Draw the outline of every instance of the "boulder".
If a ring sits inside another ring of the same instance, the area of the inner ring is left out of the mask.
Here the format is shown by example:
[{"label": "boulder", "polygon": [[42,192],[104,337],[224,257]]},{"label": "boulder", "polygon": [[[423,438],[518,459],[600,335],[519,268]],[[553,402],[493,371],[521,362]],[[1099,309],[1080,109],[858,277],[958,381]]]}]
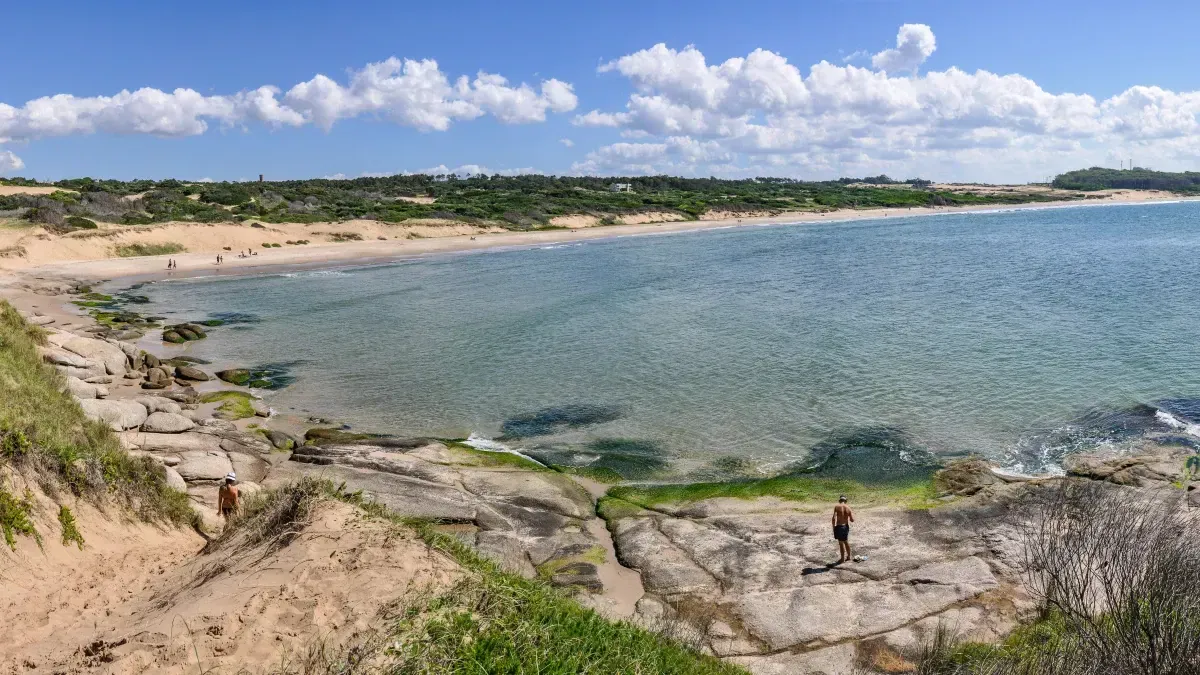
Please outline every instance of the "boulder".
[{"label": "boulder", "polygon": [[152,433],[165,433],[172,434],[184,432],[191,429],[196,425],[191,420],[177,413],[163,412],[152,412],[141,426],[142,431]]},{"label": "boulder", "polygon": [[950,494],[960,496],[967,496],[975,494],[987,486],[1001,482],[1000,478],[993,473],[991,465],[985,460],[975,457],[971,457],[951,462],[935,474],[935,485],[940,493]]},{"label": "boulder", "polygon": [[138,427],[148,418],[148,411],[142,404],[131,400],[114,400],[86,399],[80,401],[80,405],[87,417],[106,423],[115,431],[121,431]]},{"label": "boulder", "polygon": [[170,383],[171,375],[168,370],[160,366],[149,369],[146,375],[147,381],[156,384],[161,384],[166,385]]},{"label": "boulder", "polygon": [[92,367],[93,363],[79,355],[60,348],[39,346],[38,351],[43,360],[49,364],[68,366],[87,369]]},{"label": "boulder", "polygon": [[178,472],[173,468],[168,466],[164,466],[164,469],[166,477],[166,482],[169,487],[179,492],[186,493],[187,491],[187,486],[186,482]]},{"label": "boulder", "polygon": [[179,404],[169,399],[159,396],[139,396],[135,400],[145,406],[149,412],[164,412],[177,414],[181,414],[181,408]]},{"label": "boulder", "polygon": [[218,451],[188,451],[180,454],[181,462],[174,468],[185,481],[219,481],[228,473],[233,470],[233,466],[225,452]]},{"label": "boulder", "polygon": [[55,342],[52,335],[49,340],[63,349],[72,352],[89,360],[102,363],[108,375],[123,375],[126,371],[127,358],[124,352],[118,347],[103,340],[70,335]]},{"label": "boulder", "polygon": [[175,369],[175,376],[180,379],[195,381],[207,381],[211,379],[209,375],[198,369],[190,366],[177,366]]},{"label": "boulder", "polygon": [[159,390],[164,389],[170,385],[166,382],[158,381],[160,382],[144,381],[140,384],[142,389],[151,390]]},{"label": "boulder", "polygon": [[220,447],[220,440],[210,435],[193,432],[188,432],[173,434],[125,432],[119,436],[123,444],[152,452],[185,452],[190,451],[223,453]]},{"label": "boulder", "polygon": [[163,396],[181,404],[181,405],[198,403],[200,398],[198,392],[193,388],[189,386],[177,391],[167,392],[163,394]]},{"label": "boulder", "polygon": [[62,365],[53,365],[58,372],[67,377],[75,377],[82,380],[90,379],[102,376],[106,376],[106,370],[102,364],[94,363],[89,363],[88,367],[78,367]]},{"label": "boulder", "polygon": [[283,432],[269,429],[263,432],[265,436],[274,448],[282,450],[290,450],[298,445],[293,437]]},{"label": "boulder", "polygon": [[155,368],[160,367],[161,363],[158,357],[148,352],[143,352],[144,356],[144,361],[145,365],[149,368]]},{"label": "boulder", "polygon": [[242,481],[259,482],[265,478],[269,469],[269,465],[261,459],[248,454],[237,452],[229,452],[227,455],[238,477],[240,483]]},{"label": "boulder", "polygon": [[115,379],[111,376],[104,375],[106,376],[100,376],[88,378],[84,380],[86,382],[90,384],[111,384]]},{"label": "boulder", "polygon": [[180,344],[188,341],[180,333],[174,330],[165,330],[162,335],[162,341],[169,343]]},{"label": "boulder", "polygon": [[226,369],[215,373],[218,378],[229,383],[240,386],[245,386],[251,381],[251,374],[249,370],[245,369]]},{"label": "boulder", "polygon": [[79,399],[93,399],[104,398],[108,396],[108,389],[102,385],[87,383],[75,377],[67,377],[67,391],[72,395]]}]

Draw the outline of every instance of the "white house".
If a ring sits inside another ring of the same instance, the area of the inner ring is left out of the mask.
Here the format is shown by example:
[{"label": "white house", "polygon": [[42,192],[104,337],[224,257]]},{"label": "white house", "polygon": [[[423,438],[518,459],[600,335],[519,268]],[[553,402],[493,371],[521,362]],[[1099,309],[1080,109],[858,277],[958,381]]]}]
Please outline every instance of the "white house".
[{"label": "white house", "polygon": [[612,183],[609,188],[611,192],[632,192],[632,184],[628,183]]}]

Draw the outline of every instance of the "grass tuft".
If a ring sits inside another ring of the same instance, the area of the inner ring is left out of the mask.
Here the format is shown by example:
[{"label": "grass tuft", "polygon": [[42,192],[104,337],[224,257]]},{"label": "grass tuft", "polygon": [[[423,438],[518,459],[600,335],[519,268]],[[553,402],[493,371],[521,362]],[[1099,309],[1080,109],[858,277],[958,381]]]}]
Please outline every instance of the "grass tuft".
[{"label": "grass tuft", "polygon": [[15,535],[35,537],[40,547],[41,539],[33,524],[32,517],[32,500],[28,494],[24,499],[18,499],[0,485],[0,525],[6,544],[15,552],[16,544]]},{"label": "grass tuft", "polygon": [[174,242],[166,242],[164,243],[137,243],[118,245],[113,250],[116,256],[121,257],[135,257],[165,255],[186,252],[186,247],[181,244]]}]

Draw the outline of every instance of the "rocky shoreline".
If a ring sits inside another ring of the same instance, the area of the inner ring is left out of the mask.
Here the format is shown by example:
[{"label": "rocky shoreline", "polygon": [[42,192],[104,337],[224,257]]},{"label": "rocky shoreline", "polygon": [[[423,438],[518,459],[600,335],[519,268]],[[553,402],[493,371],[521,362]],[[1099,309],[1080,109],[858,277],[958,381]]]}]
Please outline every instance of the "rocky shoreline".
[{"label": "rocky shoreline", "polygon": [[[272,412],[253,397],[241,372],[207,373],[201,364],[163,358],[135,346],[139,320],[62,328],[62,320],[25,310],[26,319],[49,332],[41,356],[61,373],[86,414],[111,426],[127,450],[159,461],[172,487],[187,493],[210,530],[220,528],[215,512],[218,481],[235,470],[246,494],[303,476],[328,478],[410,517],[430,519],[513,571],[577,592],[580,601],[612,617],[629,619],[692,640],[701,648],[759,673],[908,672],[919,648],[942,627],[970,640],[993,641],[1005,635],[1034,609],[1023,582],[1020,533],[1010,517],[1013,507],[1049,482],[1083,480],[1147,490],[1189,489],[1189,501],[1200,508],[1200,492],[1180,471],[1195,449],[1184,444],[1149,443],[1129,455],[1075,455],[1067,465],[1068,477],[1029,480],[1005,475],[978,458],[954,463],[935,475],[936,501],[916,509],[904,504],[874,503],[856,508],[854,544],[863,561],[835,566],[827,503],[800,499],[715,497],[662,503],[637,503],[603,496],[607,487],[503,453],[485,452],[453,441],[380,437],[327,428],[298,432],[273,428]],[[189,323],[164,328],[185,339],[203,339],[205,327]]]}]

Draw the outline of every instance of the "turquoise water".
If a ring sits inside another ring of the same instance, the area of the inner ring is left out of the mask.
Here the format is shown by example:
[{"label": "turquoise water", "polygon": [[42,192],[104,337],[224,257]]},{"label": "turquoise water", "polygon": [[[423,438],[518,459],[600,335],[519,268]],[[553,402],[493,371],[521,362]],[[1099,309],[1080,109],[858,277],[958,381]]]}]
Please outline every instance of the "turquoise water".
[{"label": "turquoise water", "polygon": [[1200,323],[1196,293],[1200,270],[1200,203],[1180,203],[963,214],[858,222],[730,229],[438,257],[373,267],[148,285],[150,311],[189,321],[232,311],[260,321],[215,329],[190,352],[226,365],[288,364],[296,382],[266,396],[280,412],[310,412],[364,429],[408,435],[505,437],[505,444],[588,462],[608,451],[657,457],[678,472],[733,470],[732,456],[769,469],[804,459],[815,445],[884,435],[902,452],[925,449],[944,456],[976,451],[1024,471],[1053,471],[1064,452],[1120,442],[1164,420],[1155,409],[1170,409],[1185,423],[1200,392]]}]

